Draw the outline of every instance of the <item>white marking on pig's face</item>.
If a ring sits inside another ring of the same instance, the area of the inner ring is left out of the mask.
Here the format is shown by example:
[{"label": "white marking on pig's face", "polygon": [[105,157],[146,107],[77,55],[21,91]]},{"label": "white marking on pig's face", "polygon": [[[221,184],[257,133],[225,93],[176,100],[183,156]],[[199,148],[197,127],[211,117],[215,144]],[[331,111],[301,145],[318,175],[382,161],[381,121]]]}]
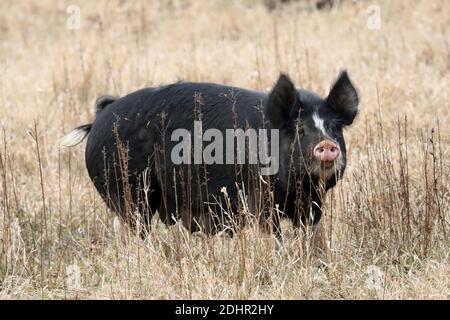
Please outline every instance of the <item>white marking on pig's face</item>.
[{"label": "white marking on pig's face", "polygon": [[324,120],[321,118],[320,117],[317,112],[314,112],[312,118],[314,122],[315,127],[324,135],[322,136],[327,136],[327,135],[324,124]]},{"label": "white marking on pig's face", "polygon": [[[344,165],[343,162],[343,156],[341,151],[338,158],[334,162],[333,166],[329,168],[322,168],[320,162],[315,160],[311,165],[311,171],[313,175],[323,178],[325,181],[331,178],[337,174],[338,175]],[[319,114],[316,109],[312,116],[312,119],[315,127],[322,135],[321,139],[327,139],[339,144],[327,131],[325,128],[325,120],[319,116]]]}]

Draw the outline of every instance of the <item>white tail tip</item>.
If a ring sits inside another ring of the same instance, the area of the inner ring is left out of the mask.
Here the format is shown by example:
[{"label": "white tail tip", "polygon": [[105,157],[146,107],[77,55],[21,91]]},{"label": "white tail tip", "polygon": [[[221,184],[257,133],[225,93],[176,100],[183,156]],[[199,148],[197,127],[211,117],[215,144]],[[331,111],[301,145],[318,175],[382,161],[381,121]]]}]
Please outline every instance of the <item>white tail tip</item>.
[{"label": "white tail tip", "polygon": [[68,147],[72,147],[77,145],[83,141],[89,133],[89,129],[83,126],[81,127],[76,128],[66,135],[60,140],[60,145],[62,145]]}]

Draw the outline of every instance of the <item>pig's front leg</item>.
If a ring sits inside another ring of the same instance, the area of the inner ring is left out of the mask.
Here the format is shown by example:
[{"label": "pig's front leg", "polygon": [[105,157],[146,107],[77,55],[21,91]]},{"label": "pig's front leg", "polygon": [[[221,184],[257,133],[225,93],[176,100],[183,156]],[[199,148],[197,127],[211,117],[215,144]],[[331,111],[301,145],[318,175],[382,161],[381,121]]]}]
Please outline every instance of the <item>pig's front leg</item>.
[{"label": "pig's front leg", "polygon": [[283,246],[283,240],[281,228],[281,214],[277,205],[274,209],[272,214],[265,210],[262,216],[263,219],[260,221],[260,225],[264,231],[264,232],[269,233],[274,235],[275,239],[275,247],[278,253],[282,250]]},{"label": "pig's front leg", "polygon": [[307,235],[307,227],[311,225],[312,233],[312,237],[314,237],[317,231],[318,225],[320,221],[322,214],[322,204],[319,198],[314,196],[309,197],[304,197],[302,202],[299,206],[294,205],[286,208],[292,212],[287,212],[288,216],[292,217],[293,226],[297,234]]}]

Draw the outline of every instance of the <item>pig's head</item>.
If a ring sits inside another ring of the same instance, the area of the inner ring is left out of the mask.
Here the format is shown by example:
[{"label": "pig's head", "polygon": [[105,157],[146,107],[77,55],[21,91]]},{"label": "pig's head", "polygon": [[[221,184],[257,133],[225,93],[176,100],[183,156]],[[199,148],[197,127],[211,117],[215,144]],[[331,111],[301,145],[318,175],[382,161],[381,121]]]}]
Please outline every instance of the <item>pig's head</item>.
[{"label": "pig's head", "polygon": [[272,127],[280,130],[280,168],[279,175],[281,181],[287,183],[289,173],[304,175],[306,174],[314,179],[322,179],[330,183],[341,177],[346,165],[346,149],[343,134],[343,129],[352,123],[358,111],[359,98],[357,92],[344,70],[333,85],[327,97],[324,99],[311,92],[296,89],[290,78],[282,73],[270,94],[267,105],[267,115],[271,123]]}]

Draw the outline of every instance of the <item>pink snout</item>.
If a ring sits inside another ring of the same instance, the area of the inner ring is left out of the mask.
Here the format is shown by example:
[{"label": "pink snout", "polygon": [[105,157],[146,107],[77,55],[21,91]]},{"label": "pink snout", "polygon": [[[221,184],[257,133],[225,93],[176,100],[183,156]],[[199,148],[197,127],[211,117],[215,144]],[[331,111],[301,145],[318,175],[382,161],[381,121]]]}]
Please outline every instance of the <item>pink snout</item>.
[{"label": "pink snout", "polygon": [[324,140],[317,144],[314,148],[313,153],[315,158],[320,161],[323,162],[332,162],[336,160],[339,156],[340,154],[340,150],[339,146],[335,143],[329,140]]}]

